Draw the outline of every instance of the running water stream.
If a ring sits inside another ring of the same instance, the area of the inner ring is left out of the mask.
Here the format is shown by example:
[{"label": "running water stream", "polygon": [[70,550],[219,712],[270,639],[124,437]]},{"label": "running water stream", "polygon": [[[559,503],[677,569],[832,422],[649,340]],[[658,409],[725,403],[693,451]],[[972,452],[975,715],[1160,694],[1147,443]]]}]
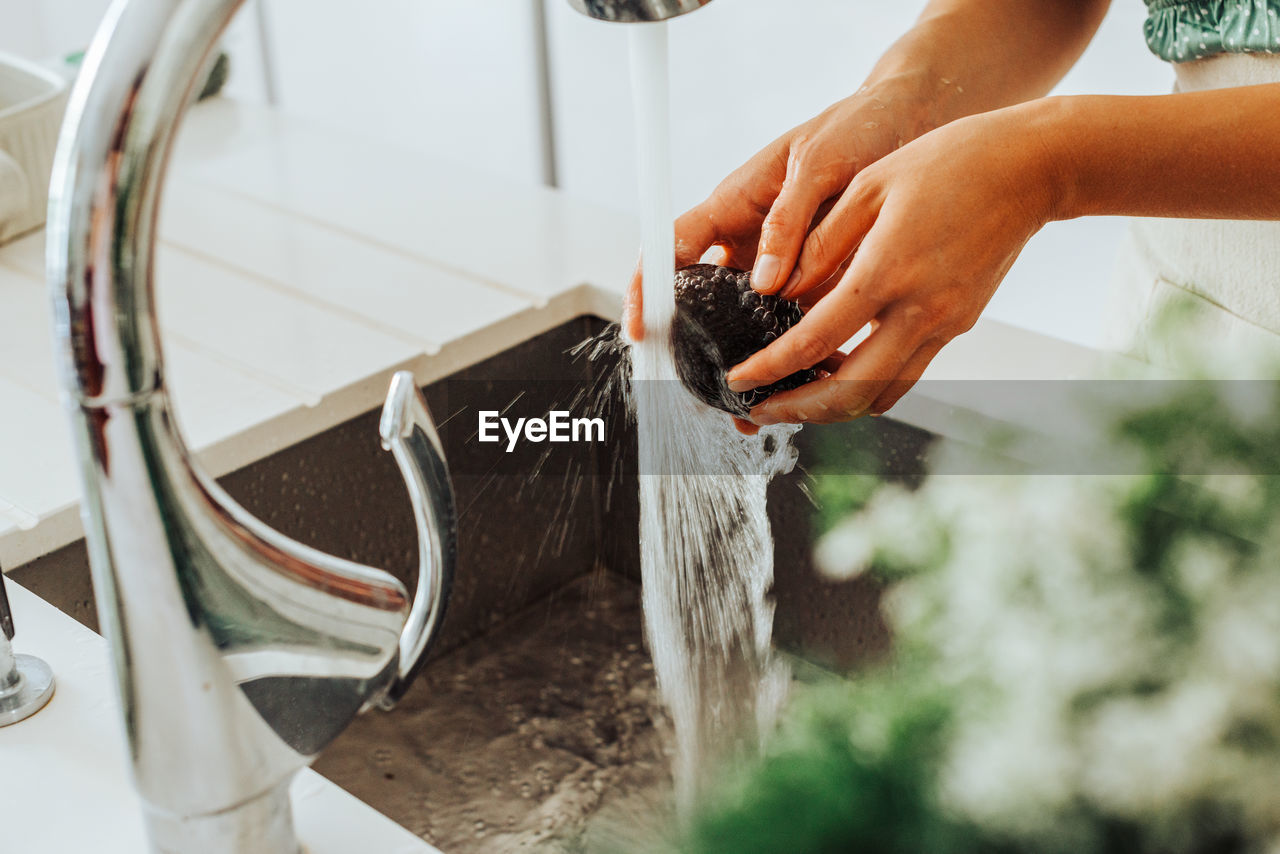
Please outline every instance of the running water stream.
[{"label": "running water stream", "polygon": [[796,458],[789,440],[797,427],[769,427],[753,438],[738,433],[727,416],[695,399],[679,382],[670,342],[670,330],[675,312],[673,278],[675,253],[670,178],[669,86],[666,23],[631,25],[631,57],[641,197],[644,340],[632,346],[632,388],[639,433],[640,533],[643,608],[647,635],[662,699],[671,717],[676,739],[673,773],[677,808],[685,814],[725,762],[758,748],[760,738],[771,729],[789,681],[786,667],[771,651],[773,607],[768,593],[773,573],[773,544],[766,511],[766,488],[773,475],[789,470]]}]

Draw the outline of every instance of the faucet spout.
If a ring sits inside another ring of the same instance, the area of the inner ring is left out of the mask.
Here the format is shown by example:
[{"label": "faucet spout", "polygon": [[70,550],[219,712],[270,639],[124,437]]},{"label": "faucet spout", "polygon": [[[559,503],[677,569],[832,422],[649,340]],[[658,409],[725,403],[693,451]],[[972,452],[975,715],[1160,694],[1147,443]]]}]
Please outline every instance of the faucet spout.
[{"label": "faucet spout", "polygon": [[102,625],[111,644],[134,772],[154,850],[166,854],[273,854],[297,851],[287,795],[289,781],[361,711],[375,705],[388,707],[402,695],[422,663],[441,621],[456,557],[456,522],[452,490],[442,448],[425,401],[407,372],[394,377],[380,431],[405,480],[419,534],[418,583],[413,601],[395,576],[320,552],[275,532],[243,509],[200,468],[184,443],[165,384],[152,278],[155,226],[166,162],[178,123],[220,34],[242,0],[115,0],[90,48],[70,102],[56,158],[48,231],[48,268],[65,397],[73,421],[84,490],[82,510]]},{"label": "faucet spout", "polygon": [[599,20],[625,23],[656,22],[662,21],[688,13],[708,4],[711,0],[568,0],[571,7],[582,13]]}]

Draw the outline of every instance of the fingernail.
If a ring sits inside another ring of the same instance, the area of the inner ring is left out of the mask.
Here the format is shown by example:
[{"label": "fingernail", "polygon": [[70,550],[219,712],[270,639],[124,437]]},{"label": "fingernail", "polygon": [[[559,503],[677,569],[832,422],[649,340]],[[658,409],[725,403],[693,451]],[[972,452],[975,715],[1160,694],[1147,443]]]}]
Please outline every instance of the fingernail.
[{"label": "fingernail", "polygon": [[730,391],[740,393],[750,391],[758,387],[759,384],[753,381],[741,378],[735,379],[730,379],[726,378],[727,385]]},{"label": "fingernail", "polygon": [[751,276],[751,287],[756,291],[772,291],[780,270],[780,260],[777,256],[770,254],[760,255],[756,261]]},{"label": "fingernail", "polygon": [[769,426],[779,423],[779,419],[772,413],[766,410],[758,410],[753,411],[750,415],[750,420],[758,426]]},{"label": "fingernail", "polygon": [[785,284],[779,292],[779,296],[783,297],[787,297],[791,291],[798,285],[802,276],[802,270],[797,266],[793,271]]},{"label": "fingernail", "polygon": [[868,404],[858,404],[850,407],[847,411],[851,419],[855,419],[863,417],[869,414]]}]

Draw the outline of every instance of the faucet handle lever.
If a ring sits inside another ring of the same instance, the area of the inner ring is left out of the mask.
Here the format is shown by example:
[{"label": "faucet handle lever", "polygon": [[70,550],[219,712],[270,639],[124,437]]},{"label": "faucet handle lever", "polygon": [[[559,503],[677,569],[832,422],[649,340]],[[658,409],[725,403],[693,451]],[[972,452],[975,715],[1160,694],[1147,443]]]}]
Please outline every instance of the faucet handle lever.
[{"label": "faucet handle lever", "polygon": [[383,447],[392,452],[408,490],[418,535],[418,579],[412,607],[400,638],[398,673],[379,703],[383,709],[390,709],[401,698],[422,666],[431,643],[439,629],[450,592],[457,555],[457,521],[454,497],[441,442],[425,400],[410,371],[399,371],[393,377],[379,423],[379,431]]}]

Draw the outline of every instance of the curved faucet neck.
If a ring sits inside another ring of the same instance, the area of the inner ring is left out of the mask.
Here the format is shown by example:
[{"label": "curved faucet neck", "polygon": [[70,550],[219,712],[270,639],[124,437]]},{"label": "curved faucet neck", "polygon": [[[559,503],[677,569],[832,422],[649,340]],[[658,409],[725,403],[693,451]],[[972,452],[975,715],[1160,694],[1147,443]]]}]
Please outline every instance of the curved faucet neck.
[{"label": "curved faucet neck", "polygon": [[106,14],[69,99],[68,114],[74,121],[65,121],[53,172],[47,249],[50,280],[65,289],[55,294],[55,322],[62,337],[72,343],[63,361],[64,387],[83,406],[122,404],[139,400],[161,387],[162,362],[152,283],[152,253],[160,193],[170,150],[182,115],[219,36],[243,0],[116,0]]},{"label": "curved faucet neck", "polygon": [[381,431],[407,482],[421,541],[417,599],[412,608],[403,585],[383,571],[326,555],[274,532],[237,505],[194,462],[174,421],[165,387],[152,277],[156,221],[166,164],[180,120],[221,33],[243,0],[115,0],[96,36],[72,94],[55,162],[47,240],[56,335],[63,346],[62,381],[74,423],[84,488],[83,515],[102,624],[112,646],[137,786],[144,800],[153,844],[165,854],[262,854],[295,850],[287,796],[288,780],[365,708],[398,698],[423,660],[442,614],[456,548],[454,504],[443,453],[421,394],[408,376],[396,375]]}]

